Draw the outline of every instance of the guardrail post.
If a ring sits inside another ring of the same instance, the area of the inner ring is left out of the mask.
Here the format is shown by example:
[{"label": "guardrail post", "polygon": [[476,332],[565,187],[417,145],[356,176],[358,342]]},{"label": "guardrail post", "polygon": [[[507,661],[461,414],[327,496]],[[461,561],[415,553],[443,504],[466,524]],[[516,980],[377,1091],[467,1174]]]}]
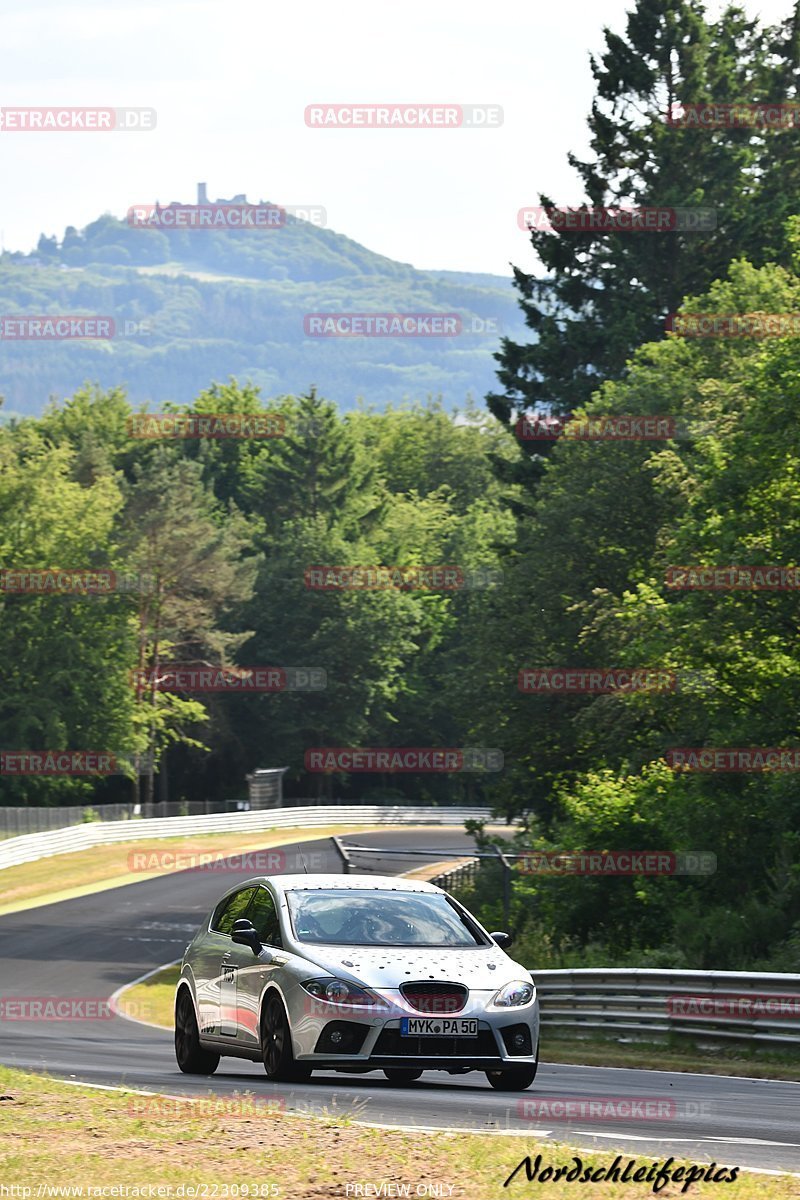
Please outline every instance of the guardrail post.
[{"label": "guardrail post", "polygon": [[340,856],[343,864],[343,874],[350,874],[351,860],[341,842],[339,837],[335,836],[332,836],[331,840]]},{"label": "guardrail post", "polygon": [[504,921],[507,931],[510,924],[511,890],[511,864],[502,852],[499,846],[495,845],[495,850],[502,866],[503,874],[503,899]]}]

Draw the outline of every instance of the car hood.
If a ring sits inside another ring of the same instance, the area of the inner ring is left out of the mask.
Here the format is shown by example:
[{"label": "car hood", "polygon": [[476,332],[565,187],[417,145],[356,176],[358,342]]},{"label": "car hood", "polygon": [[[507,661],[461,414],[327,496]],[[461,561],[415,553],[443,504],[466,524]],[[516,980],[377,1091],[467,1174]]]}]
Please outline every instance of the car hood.
[{"label": "car hood", "polygon": [[443,981],[463,984],[472,991],[495,990],[511,980],[530,979],[530,973],[512,960],[497,946],[477,947],[473,949],[393,947],[382,949],[363,947],[319,946],[299,942],[297,948],[305,960],[338,977],[379,989],[397,989],[401,984],[423,980]]}]

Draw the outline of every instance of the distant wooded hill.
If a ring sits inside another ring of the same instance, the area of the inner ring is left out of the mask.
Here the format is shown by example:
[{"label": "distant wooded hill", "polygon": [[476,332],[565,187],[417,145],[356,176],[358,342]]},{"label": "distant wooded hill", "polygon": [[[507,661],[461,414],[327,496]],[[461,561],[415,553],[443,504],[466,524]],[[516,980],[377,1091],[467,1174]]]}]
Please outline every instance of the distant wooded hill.
[{"label": "distant wooded hill", "polygon": [[[288,215],[281,229],[224,230],[135,228],[107,214],[81,231],[68,227],[62,240],[42,236],[35,254],[6,253],[0,256],[0,316],[100,315],[113,317],[117,333],[112,340],[57,340],[1,338],[0,392],[5,396],[4,413],[40,414],[50,396],[67,396],[86,381],[125,386],[134,403],[190,402],[208,383],[233,377],[259,385],[265,397],[304,391],[312,384],[346,410],[360,397],[378,405],[440,394],[448,405],[461,404],[469,393],[478,400],[496,385],[494,355],[502,335],[521,337],[523,324],[510,278],[463,272],[418,270],[373,252],[345,236]],[[303,331],[306,313],[457,313],[462,329],[457,336],[387,337],[313,337]]]}]

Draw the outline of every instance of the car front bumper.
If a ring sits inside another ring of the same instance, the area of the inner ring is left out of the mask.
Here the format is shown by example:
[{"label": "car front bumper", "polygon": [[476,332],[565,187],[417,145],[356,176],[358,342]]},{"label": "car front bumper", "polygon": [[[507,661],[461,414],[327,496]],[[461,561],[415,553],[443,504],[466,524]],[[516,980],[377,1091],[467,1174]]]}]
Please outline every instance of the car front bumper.
[{"label": "car front bumper", "polygon": [[374,1014],[360,1016],[356,1010],[336,1005],[320,1005],[314,1018],[305,1015],[291,1025],[296,1060],[310,1066],[341,1067],[369,1069],[414,1067],[431,1070],[494,1070],[529,1065],[537,1061],[539,1034],[539,1013],[538,998],[531,1004],[514,1009],[489,1010],[474,993],[470,1004],[453,1016],[478,1019],[478,1036],[408,1036],[401,1033],[402,1017],[428,1016],[419,1012],[395,1010],[379,1017]]}]

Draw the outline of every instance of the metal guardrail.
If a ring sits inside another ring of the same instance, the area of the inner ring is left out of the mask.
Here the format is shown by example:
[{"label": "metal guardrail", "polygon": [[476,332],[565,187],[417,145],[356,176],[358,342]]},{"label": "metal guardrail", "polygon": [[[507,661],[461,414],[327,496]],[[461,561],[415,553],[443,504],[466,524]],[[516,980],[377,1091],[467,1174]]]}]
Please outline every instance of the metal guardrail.
[{"label": "metal guardrail", "polygon": [[24,835],[0,842],[0,870],[66,852],[88,849],[96,845],[194,835],[234,832],[244,834],[284,828],[312,829],[329,825],[404,825],[423,824],[460,826],[468,819],[486,820],[491,816],[491,809],[420,806],[354,805],[286,808],[214,815],[157,818],[116,822],[94,822],[61,830]]},{"label": "metal guardrail", "polygon": [[431,878],[430,882],[436,886],[448,891],[461,887],[470,886],[476,882],[480,866],[480,860],[476,858],[468,862],[459,865]]},{"label": "metal guardrail", "polygon": [[532,970],[539,995],[543,1026],[549,1029],[567,1029],[574,1032],[635,1035],[653,1041],[662,1041],[674,1035],[702,1042],[746,1041],[800,1049],[800,974],[711,971],[620,969]]},{"label": "metal guardrail", "polygon": [[[31,833],[63,828],[69,825],[78,825],[86,822],[86,813],[93,805],[84,804],[77,806],[43,807],[19,806],[0,806],[0,834],[11,837]],[[131,804],[111,804],[97,810],[103,819],[110,821],[125,820],[131,817],[132,808]]]},{"label": "metal guardrail", "polygon": [[[800,1049],[800,974],[623,969],[534,970],[544,1028],[590,1033],[622,1033],[658,1041],[678,1034],[702,1042],[738,1040]],[[102,844],[224,832],[251,833],[291,827],[310,829],[331,824],[459,825],[468,819],[489,819],[490,809],[359,805],[284,809],[202,816],[146,819],[127,822],[98,822],[56,831],[25,835],[0,843],[0,869]],[[448,889],[470,880],[478,865],[470,862],[432,880]]]},{"label": "metal guardrail", "polygon": [[[0,804],[0,836],[10,837],[51,830],[58,830],[96,820],[107,822],[121,820],[159,818],[178,816],[212,815],[240,811],[260,811],[266,808],[282,808],[284,804],[254,804],[249,799],[207,800],[201,800],[140,803],[109,804],[88,802],[71,806],[10,806]],[[291,797],[284,802],[289,807],[373,806],[380,805],[396,806],[402,802],[402,797],[354,799],[319,797]]]},{"label": "metal guardrail", "polygon": [[[531,968],[539,996],[543,1028],[568,1030],[572,1034],[626,1035],[633,1039],[665,1042],[673,1037],[726,1044],[735,1041],[800,1049],[800,974],[619,968],[539,971]],[[431,882],[449,891],[475,882],[479,868],[478,859],[432,877]]]}]

